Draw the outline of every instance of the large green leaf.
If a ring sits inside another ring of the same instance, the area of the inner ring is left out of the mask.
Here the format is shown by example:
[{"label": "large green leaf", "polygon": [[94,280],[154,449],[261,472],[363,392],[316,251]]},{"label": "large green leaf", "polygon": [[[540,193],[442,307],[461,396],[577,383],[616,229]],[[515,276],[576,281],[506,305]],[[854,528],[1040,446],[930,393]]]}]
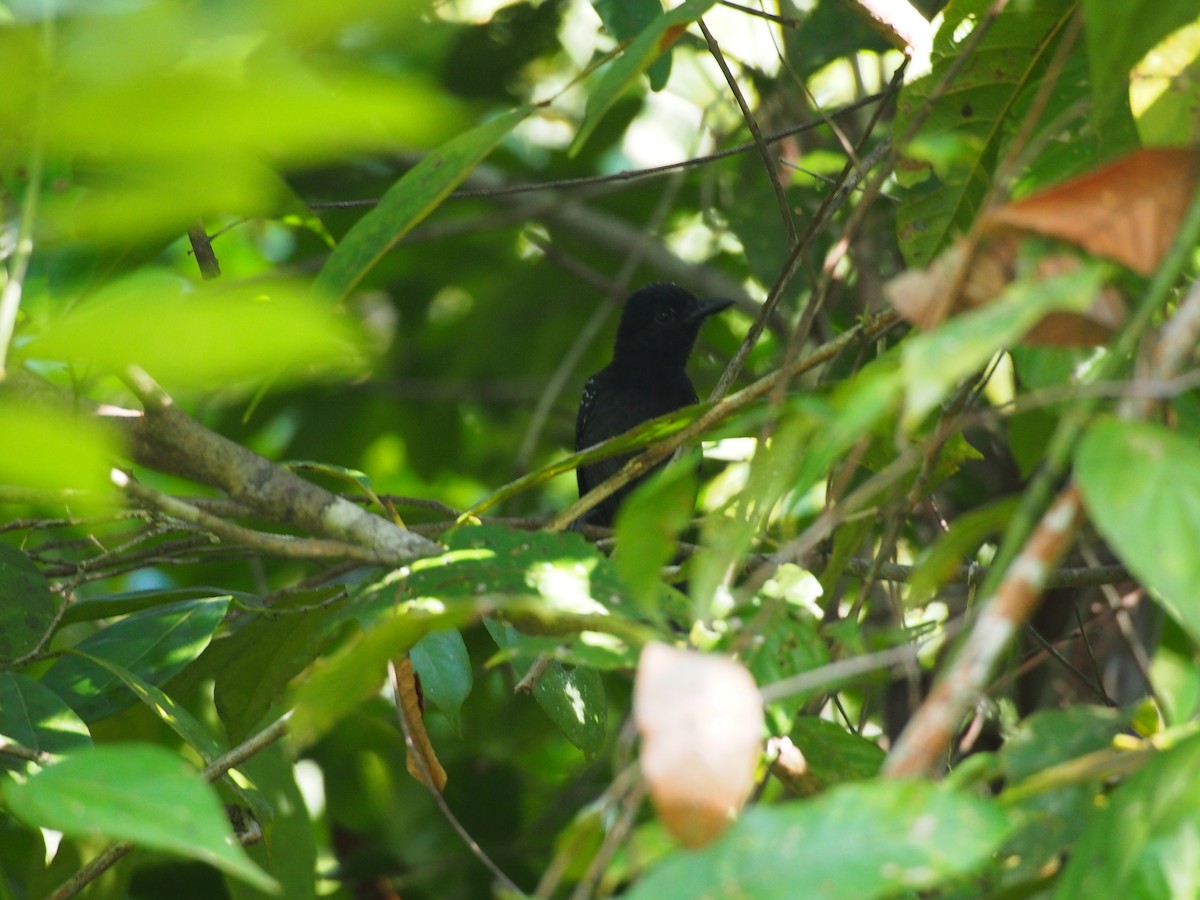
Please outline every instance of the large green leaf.
[{"label": "large green leaf", "polygon": [[[201,654],[221,622],[229,605],[229,596],[200,599],[167,605],[131,615],[82,641],[76,648],[83,654],[111,661],[152,685],[162,684]],[[90,722],[115,714],[138,701],[119,676],[81,655],[60,658],[41,678],[41,683],[59,695],[86,721]]]},{"label": "large green leaf", "polygon": [[375,208],[365,215],[345,236],[327,260],[317,279],[317,288],[343,299],[365,276],[409,231],[423,220],[494,148],[512,129],[529,115],[533,107],[526,106],[511,110],[461,134],[424,158],[389,189]]},{"label": "large green leaf", "polygon": [[1194,736],[1153,758],[1109,796],[1105,805],[1098,807],[1061,876],[1054,897],[1069,900],[1080,897],[1177,898],[1200,896],[1200,805],[1195,801],[1200,794],[1200,736]]},{"label": "large green leaf", "polygon": [[902,251],[910,265],[926,266],[956,231],[965,231],[975,218],[1004,145],[1016,126],[1016,106],[1024,93],[1035,88],[1058,45],[1063,28],[1078,6],[1080,0],[1034,0],[1006,5],[940,97],[931,94],[952,66],[957,66],[964,46],[995,4],[990,0],[953,0],[942,13],[943,19],[933,42],[931,71],[903,87],[894,128],[898,136],[906,135],[919,115],[929,114],[902,152],[930,163],[934,180],[904,194],[897,221]]},{"label": "large green leaf", "polygon": [[971,872],[984,865],[1009,831],[1007,819],[994,803],[921,782],[875,782],[843,784],[810,801],[750,808],[725,836],[700,852],[675,854],[638,883],[628,896],[634,900],[690,900],[694,898],[780,900],[802,897],[860,900],[931,888]]},{"label": "large green leaf", "polygon": [[0,543],[0,663],[11,662],[34,650],[47,635],[55,615],[55,602],[48,583],[39,570],[23,552],[7,544]]},{"label": "large green leaf", "polygon": [[10,780],[4,784],[4,798],[11,813],[31,825],[54,829],[75,837],[101,836],[183,855],[203,861],[265,890],[275,890],[275,882],[253,863],[231,836],[229,823],[215,790],[173,753],[155,744],[116,744],[84,749],[20,782]]},{"label": "large green leaf", "polygon": [[1200,558],[1195,551],[1200,544],[1200,452],[1194,444],[1158,425],[1103,418],[1090,426],[1077,450],[1075,476],[1082,491],[1090,517],[1124,563],[1144,583],[1154,589],[1187,631],[1200,640]]}]

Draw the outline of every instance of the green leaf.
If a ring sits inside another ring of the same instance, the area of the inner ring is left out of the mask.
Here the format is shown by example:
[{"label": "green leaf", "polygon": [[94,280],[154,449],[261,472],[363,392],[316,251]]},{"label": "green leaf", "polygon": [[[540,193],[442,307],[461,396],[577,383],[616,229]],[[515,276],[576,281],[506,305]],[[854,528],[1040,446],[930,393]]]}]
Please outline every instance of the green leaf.
[{"label": "green leaf", "polygon": [[[628,606],[629,591],[616,572],[613,564],[576,533],[528,532],[491,524],[459,527],[444,537],[448,553],[415,562],[396,578],[401,598],[434,598],[445,603],[485,597],[525,631],[537,634],[570,635],[586,630],[604,630],[638,643],[651,635],[622,613],[622,604]],[[347,615],[368,613],[374,606],[365,604],[347,610]],[[378,599],[389,606],[395,601],[385,596]]]},{"label": "green leaf", "polygon": [[[214,737],[207,728],[186,709],[163,692],[120,665],[96,656],[89,656],[73,649],[72,655],[82,658],[114,675],[168,727],[199,754],[206,764],[223,755],[227,748]],[[254,810],[255,816],[264,823],[270,820],[272,812],[255,788],[246,786],[246,780],[235,771],[224,777],[230,789]]]},{"label": "green leaf", "polygon": [[[312,662],[329,641],[328,624],[336,608],[326,607],[299,613],[289,612],[273,618],[263,616],[250,621],[225,640],[228,662],[220,668],[215,677],[214,700],[218,714],[231,741],[240,743],[281,699],[290,680]],[[297,601],[311,601],[311,595],[304,594]]]},{"label": "green leaf", "polygon": [[426,217],[494,148],[518,124],[531,113],[534,107],[524,106],[507,112],[458,136],[424,158],[389,189],[377,206],[360,219],[333,251],[317,278],[317,288],[340,299],[346,297],[375,265],[414,227]]},{"label": "green leaf", "polygon": [[461,732],[460,708],[470,694],[473,684],[473,675],[470,658],[460,631],[452,629],[431,632],[420,640],[409,652],[411,662],[420,679],[421,690],[425,700],[438,708],[449,720],[456,731]]},{"label": "green leaf", "polygon": [[[963,48],[980,22],[987,21],[993,0],[954,0],[946,8],[931,51],[932,70],[903,87],[898,103],[894,134],[906,135],[919,115],[929,114],[912,138],[918,157],[932,162],[937,181],[904,193],[897,220],[901,247],[910,266],[926,266],[956,231],[965,231],[974,219],[992,178],[992,170],[1019,117],[1016,107],[1022,96],[1036,89],[1047,64],[1058,47],[1062,30],[1077,8],[1079,0],[1034,0],[1006,5],[961,67]],[[957,69],[946,93],[934,99],[931,94],[951,66]],[[1071,93],[1060,84],[1059,94]]]},{"label": "green leaf", "polygon": [[714,4],[715,0],[686,0],[678,6],[659,16],[634,39],[624,50],[599,76],[594,85],[590,86],[586,116],[569,151],[571,155],[577,154],[603,116],[629,86],[679,38],[689,24],[698,19]]},{"label": "green leaf", "polygon": [[1195,802],[1200,793],[1200,736],[1194,736],[1156,756],[1110,795],[1107,802],[1096,810],[1060,878],[1054,898],[1102,897],[1154,898],[1200,896],[1200,806]]},{"label": "green leaf", "polygon": [[[282,895],[289,900],[315,900],[318,865],[317,839],[304,799],[296,782],[295,768],[281,744],[275,744],[256,754],[239,767],[261,791],[274,813],[263,841],[246,847],[248,855],[283,886]],[[240,881],[232,881],[227,885],[233,900],[259,900],[268,894]]]},{"label": "green leaf", "polygon": [[145,847],[177,853],[209,864],[265,890],[276,890],[275,882],[258,868],[232,839],[229,824],[216,791],[176,755],[154,744],[113,744],[81,750],[20,782],[9,780],[4,786],[4,797],[11,813],[31,825],[58,830],[69,836],[126,840]]},{"label": "green leaf", "polygon": [[749,808],[730,831],[714,844],[696,853],[674,853],[629,892],[630,900],[691,900],[698,897],[720,900],[813,897],[864,900],[929,889],[972,872],[985,864],[1009,831],[1007,819],[994,803],[921,782],[876,781],[841,785],[809,801]]},{"label": "green leaf", "polygon": [[934,330],[916,335],[905,342],[902,352],[902,368],[906,392],[906,407],[903,420],[907,428],[914,428],[951,393],[962,379],[981,369],[995,353],[1016,342],[1047,313],[1057,311],[1082,311],[1090,307],[1110,268],[1102,262],[1088,262],[1076,271],[1045,278],[1024,278],[1011,283],[993,303],[955,317]]},{"label": "green leaf", "polygon": [[[223,618],[230,602],[228,596],[207,598],[167,605],[131,615],[82,641],[76,648],[82,654],[111,661],[152,685],[161,684],[181,670],[205,649]],[[87,722],[96,721],[126,709],[137,701],[120,677],[82,656],[71,656],[59,660],[42,676],[41,683],[59,695]]]},{"label": "green leaf", "polygon": [[[19,673],[0,672],[0,735],[29,749],[54,755],[66,753],[91,744],[91,736],[85,724],[59,697],[36,681]],[[0,755],[0,768],[17,766],[20,762],[17,758]]]},{"label": "green leaf", "polygon": [[1002,533],[1017,506],[1019,498],[1014,496],[994,501],[957,516],[948,529],[920,554],[910,577],[905,605],[910,608],[920,607],[931,601],[942,585],[956,577],[960,567],[974,561],[983,542],[990,536]]},{"label": "green leaf", "polygon": [[23,552],[7,544],[0,543],[0,663],[11,662],[33,651],[48,634],[54,620],[56,605],[48,583],[34,564]]},{"label": "green leaf", "polygon": [[[1087,25],[1085,32],[1090,66],[1093,116],[1102,135],[1108,119],[1116,115],[1129,115],[1130,82],[1145,77],[1140,70],[1134,78],[1130,73],[1147,53],[1174,31],[1196,20],[1200,13],[1200,7],[1194,2],[1159,3],[1152,0],[1134,0],[1114,5],[1103,0],[1083,0],[1084,14]],[[1186,140],[1187,134],[1177,134],[1170,143]],[[1114,155],[1127,148],[1116,147],[1108,151]]]},{"label": "green leaf", "polygon": [[877,744],[852,733],[830,721],[813,716],[804,716],[796,719],[790,734],[792,741],[802,752],[809,769],[824,786],[832,786],[845,782],[869,779],[878,774],[886,755]]},{"label": "green leaf", "polygon": [[27,352],[38,358],[95,364],[115,372],[137,364],[168,386],[210,390],[213,385],[270,377],[281,382],[310,380],[320,373],[345,375],[362,367],[364,340],[360,329],[328,304],[315,301],[299,284],[273,283],[206,285],[198,289],[162,272],[148,271],[117,281],[76,310],[51,324]]},{"label": "green leaf", "polygon": [[[568,668],[554,660],[538,680],[533,691],[534,699],[565,736],[589,758],[594,757],[603,746],[607,731],[607,700],[601,675],[595,669],[581,667]],[[515,649],[513,664],[519,676],[523,675],[534,662],[536,655],[524,641],[526,637],[511,627],[488,619],[484,626],[501,649]]]},{"label": "green leaf", "polygon": [[111,492],[110,471],[119,445],[112,433],[96,424],[61,411],[0,402],[0,483],[19,486],[54,490],[75,489],[102,494],[95,498],[84,496],[71,502],[92,506],[102,503],[104,492]]},{"label": "green leaf", "polygon": [[1200,545],[1200,451],[1190,442],[1158,425],[1102,418],[1089,427],[1077,449],[1075,475],[1092,521],[1131,572],[1158,594],[1164,604],[1194,638],[1200,638],[1200,559],[1194,550]]},{"label": "green leaf", "polygon": [[661,591],[661,568],[671,561],[677,550],[679,536],[688,525],[695,511],[697,488],[695,467],[687,458],[654,473],[625,500],[619,509],[615,524],[617,547],[614,559],[618,571],[633,597],[651,614],[655,613],[653,601]]},{"label": "green leaf", "polygon": [[[620,42],[631,40],[654,22],[662,13],[661,0],[596,0],[591,5],[601,19],[606,29]],[[671,72],[671,55],[667,53],[661,56],[650,65],[647,71],[652,91],[660,91],[665,86]]]}]

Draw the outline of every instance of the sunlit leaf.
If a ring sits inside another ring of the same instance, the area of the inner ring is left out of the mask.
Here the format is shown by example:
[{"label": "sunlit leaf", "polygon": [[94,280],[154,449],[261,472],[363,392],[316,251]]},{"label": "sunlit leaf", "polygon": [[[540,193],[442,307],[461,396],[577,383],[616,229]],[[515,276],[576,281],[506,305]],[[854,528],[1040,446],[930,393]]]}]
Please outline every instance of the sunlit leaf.
[{"label": "sunlit leaf", "polygon": [[614,558],[617,568],[633,597],[654,612],[650,602],[658,595],[661,581],[660,569],[671,561],[677,548],[679,537],[690,521],[694,512],[696,495],[696,473],[692,460],[684,459],[655,473],[642,484],[620,506],[615,524],[618,548]]},{"label": "sunlit leaf", "polygon": [[4,785],[4,798],[11,812],[31,825],[56,829],[68,835],[123,840],[197,859],[270,892],[276,883],[258,868],[232,839],[229,823],[216,791],[175,754],[160,746],[145,744],[112,744],[81,750],[20,782],[9,780]]},{"label": "sunlit leaf", "polygon": [[[58,696],[28,676],[13,672],[0,672],[0,736],[30,750],[57,755],[91,745],[91,736],[85,724]],[[21,766],[20,760],[14,757],[0,756],[0,769]]]},{"label": "sunlit leaf", "polygon": [[[102,657],[132,672],[139,678],[153,685],[161,684],[198,656],[208,644],[227,610],[230,599],[226,596],[200,599],[162,606],[131,615],[106,627],[78,644],[76,649],[91,656]],[[41,678],[41,683],[65,699],[85,721],[94,721],[114,714],[134,704],[138,699],[117,675],[80,656],[67,656],[57,661]]]}]

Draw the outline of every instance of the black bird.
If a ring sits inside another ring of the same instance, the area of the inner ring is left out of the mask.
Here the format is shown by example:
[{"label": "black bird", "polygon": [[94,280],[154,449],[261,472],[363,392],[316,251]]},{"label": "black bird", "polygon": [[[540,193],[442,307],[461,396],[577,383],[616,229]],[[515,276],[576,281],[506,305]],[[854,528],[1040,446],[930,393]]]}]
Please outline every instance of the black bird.
[{"label": "black bird", "polygon": [[[685,367],[704,318],[728,308],[733,301],[725,299],[701,300],[674,284],[652,284],[633,293],[624,303],[611,363],[586,381],[577,416],[575,442],[576,452],[623,433],[648,420],[696,402],[698,398]],[[634,454],[623,454],[576,469],[580,497],[621,469]],[[575,523],[611,527],[619,505],[641,479],[636,479],[596,506]]]}]

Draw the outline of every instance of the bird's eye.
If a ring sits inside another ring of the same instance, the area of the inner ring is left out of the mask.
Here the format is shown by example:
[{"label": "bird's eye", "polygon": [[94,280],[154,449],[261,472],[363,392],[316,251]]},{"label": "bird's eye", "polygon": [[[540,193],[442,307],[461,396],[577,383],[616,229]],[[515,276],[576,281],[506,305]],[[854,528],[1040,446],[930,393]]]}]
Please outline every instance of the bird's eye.
[{"label": "bird's eye", "polygon": [[656,311],[655,316],[655,321],[659,323],[669,323],[673,318],[673,311],[668,308],[663,308]]}]

